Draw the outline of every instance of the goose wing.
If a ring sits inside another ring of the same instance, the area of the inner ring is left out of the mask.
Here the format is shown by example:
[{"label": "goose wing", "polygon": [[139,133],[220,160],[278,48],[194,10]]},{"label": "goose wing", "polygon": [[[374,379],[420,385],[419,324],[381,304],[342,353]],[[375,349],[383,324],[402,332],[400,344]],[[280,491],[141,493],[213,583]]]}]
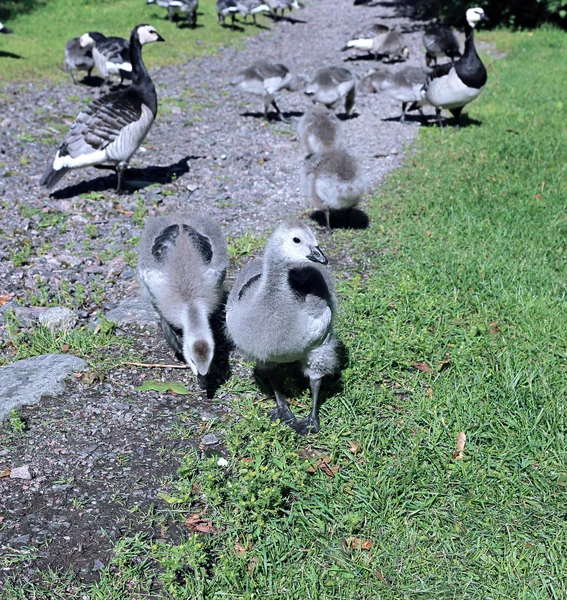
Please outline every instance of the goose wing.
[{"label": "goose wing", "polygon": [[118,64],[130,62],[129,53],[129,42],[123,38],[115,37],[109,37],[97,43],[96,46],[99,52],[104,55],[107,61]]},{"label": "goose wing", "polygon": [[142,100],[130,89],[109,94],[94,101],[82,112],[78,116],[65,137],[59,149],[58,157],[69,156],[73,159],[103,150],[118,137],[125,127],[139,120],[142,116]]},{"label": "goose wing", "polygon": [[353,76],[351,72],[347,69],[340,67],[329,67],[329,73],[333,82],[338,85],[344,83],[353,81]]}]

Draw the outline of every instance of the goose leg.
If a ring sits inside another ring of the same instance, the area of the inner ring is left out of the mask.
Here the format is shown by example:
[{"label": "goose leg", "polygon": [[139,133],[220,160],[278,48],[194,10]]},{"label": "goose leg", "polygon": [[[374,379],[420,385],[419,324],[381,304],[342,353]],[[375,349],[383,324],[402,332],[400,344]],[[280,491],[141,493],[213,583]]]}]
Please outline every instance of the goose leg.
[{"label": "goose leg", "polygon": [[345,110],[347,117],[351,117],[354,108],[356,93],[354,86],[347,94],[345,98]]},{"label": "goose leg", "polygon": [[436,108],[436,117],[439,125],[442,130],[444,127],[442,121],[441,112],[441,108]]},{"label": "goose leg", "polygon": [[310,415],[301,421],[291,424],[291,427],[300,435],[306,435],[319,432],[320,426],[318,415],[318,398],[321,382],[321,378],[310,378],[310,384],[313,400],[312,409]]},{"label": "goose leg", "polygon": [[325,209],[324,211],[326,220],[326,224],[327,228],[331,233],[332,229],[330,225],[330,211],[329,209]]},{"label": "goose leg", "polygon": [[458,107],[460,108],[451,109],[450,111],[453,115],[455,118],[455,128],[460,128],[460,118],[462,111],[462,107]]},{"label": "goose leg", "polygon": [[281,121],[285,122],[289,122],[289,120],[284,117],[283,114],[277,105],[275,99],[273,99],[271,103],[272,105],[275,109],[277,113],[277,118]]},{"label": "goose leg", "polygon": [[284,424],[291,426],[296,423],[296,419],[279,387],[278,377],[274,369],[270,369],[267,374],[269,380],[274,390],[275,397],[277,406],[274,410],[270,412],[270,418],[274,421],[280,420]]},{"label": "goose leg", "polygon": [[407,107],[408,102],[402,102],[402,112],[400,116],[400,123],[404,123],[405,121],[405,115]]},{"label": "goose leg", "polygon": [[116,166],[116,170],[118,178],[117,186],[116,190],[119,195],[122,191],[123,180],[124,176],[124,172],[126,169],[128,165],[126,162],[121,162]]}]

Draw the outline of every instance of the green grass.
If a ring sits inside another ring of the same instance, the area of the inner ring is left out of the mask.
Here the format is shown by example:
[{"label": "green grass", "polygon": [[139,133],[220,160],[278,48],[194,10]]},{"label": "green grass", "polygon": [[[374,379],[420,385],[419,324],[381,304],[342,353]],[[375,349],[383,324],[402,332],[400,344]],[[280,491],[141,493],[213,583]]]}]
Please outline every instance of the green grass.
[{"label": "green grass", "polygon": [[[15,33],[0,39],[0,60],[3,84],[9,81],[23,82],[46,79],[61,81],[69,76],[62,71],[65,42],[87,31],[100,31],[108,35],[128,38],[133,27],[140,23],[151,23],[165,39],[166,44],[155,44],[144,51],[144,59],[149,69],[170,64],[182,64],[197,56],[217,51],[219,47],[236,42],[244,36],[258,31],[256,27],[244,25],[244,32],[218,26],[214,0],[201,0],[198,15],[198,27],[194,29],[183,27],[179,28],[165,19],[166,11],[154,5],[146,5],[145,0],[50,0],[47,4],[28,14],[19,16],[9,24]],[[9,55],[15,55],[22,58],[15,58]]]},{"label": "green grass", "polygon": [[[558,600],[567,597],[566,465],[567,327],[566,275],[567,187],[563,97],[567,34],[548,28],[534,33],[496,33],[485,36],[508,53],[505,59],[489,62],[489,83],[480,99],[468,107],[469,125],[460,131],[424,129],[404,168],[394,173],[368,206],[371,225],[367,231],[336,231],[323,249],[329,254],[348,253],[354,266],[337,274],[340,305],[337,332],[349,351],[349,362],[340,382],[324,384],[320,434],[303,440],[267,419],[265,396],[252,381],[232,377],[220,394],[233,394],[239,421],[223,424],[229,452],[228,466],[218,466],[218,455],[199,460],[191,451],[166,495],[181,523],[190,514],[201,514],[201,527],[215,527],[215,534],[190,533],[180,544],[139,538],[124,539],[117,545],[113,562],[93,587],[74,585],[74,593],[99,599],[144,597],[193,598],[385,599]],[[7,598],[58,597],[61,588],[46,580],[45,589],[10,582]],[[460,431],[468,435],[462,461],[452,458]],[[310,399],[306,391],[293,396],[305,414]],[[416,369],[413,362],[427,362],[433,374]],[[367,551],[353,538],[373,543]]]}]

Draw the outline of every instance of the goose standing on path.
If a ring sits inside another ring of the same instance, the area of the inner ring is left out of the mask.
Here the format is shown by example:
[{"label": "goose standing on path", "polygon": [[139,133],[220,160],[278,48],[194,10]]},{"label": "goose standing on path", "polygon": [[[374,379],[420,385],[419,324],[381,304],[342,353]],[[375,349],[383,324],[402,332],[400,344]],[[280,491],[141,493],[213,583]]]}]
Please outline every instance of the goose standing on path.
[{"label": "goose standing on path", "polygon": [[65,51],[64,70],[70,73],[74,84],[78,83],[77,82],[74,75],[74,71],[87,71],[87,78],[91,78],[92,71],[95,65],[92,53],[92,45],[83,48],[80,41],[81,39],[79,35],[73,39],[68,41],[65,46]]},{"label": "goose standing on path", "polygon": [[146,5],[156,4],[162,8],[168,9],[168,20],[171,22],[175,21],[178,28],[179,26],[179,22],[182,17],[193,27],[196,27],[197,21],[198,0],[147,0]]},{"label": "goose standing on path", "polygon": [[355,33],[342,49],[344,51],[351,49],[363,50],[368,52],[370,54],[374,53],[376,60],[380,54],[380,49],[390,30],[388,26],[381,24],[373,24]]},{"label": "goose standing on path", "polygon": [[5,34],[9,34],[13,33],[13,31],[4,25],[0,22],[0,33]]},{"label": "goose standing on path", "polygon": [[302,78],[292,74],[285,65],[264,60],[260,60],[255,62],[249,67],[239,72],[235,78],[231,81],[231,85],[236,87],[242,91],[262,97],[264,105],[264,117],[268,120],[268,113],[270,105],[275,109],[279,120],[285,120],[282,113],[275,100],[275,94],[281,90],[296,91],[302,86],[303,82]]},{"label": "goose standing on path", "polygon": [[131,77],[132,67],[129,49],[129,42],[123,38],[117,37],[107,37],[98,32],[91,32],[83,34],[80,38],[80,44],[82,48],[91,48],[93,58],[95,65],[107,83],[111,74],[116,74],[120,75],[120,84],[122,84],[124,79]]},{"label": "goose standing on path", "polygon": [[[267,242],[262,260],[253,261],[242,270],[228,297],[226,317],[227,331],[237,347],[247,358],[255,361],[260,369],[265,370],[274,389],[277,407],[270,415],[273,420],[280,420],[302,435],[319,432],[318,397],[322,377],[334,373],[338,368],[337,345],[332,328],[337,303],[331,274],[324,266],[328,261],[319,248],[313,232],[306,226],[298,222],[290,222],[279,225]],[[310,416],[298,423],[280,389],[279,372],[282,364],[300,361],[305,376],[309,378],[313,402]]]},{"label": "goose standing on path", "polygon": [[236,0],[217,0],[216,5],[218,23],[224,25],[225,23],[225,19],[229,14],[231,17],[231,28],[234,29],[236,19],[236,15],[239,11],[239,9]]},{"label": "goose standing on path", "polygon": [[47,168],[39,184],[51,189],[70,169],[101,165],[115,165],[118,177],[117,191],[121,192],[122,186],[123,174],[131,158],[144,140],[157,114],[157,98],[154,85],[142,59],[142,45],[164,40],[151,25],[142,24],[135,27],[130,38],[130,58],[133,70],[133,83],[128,87],[106,95],[95,100],[80,113],[61,143],[51,167]]},{"label": "goose standing on path", "polygon": [[332,66],[319,69],[315,74],[312,80],[305,88],[304,93],[312,98],[312,101],[325,105],[329,109],[335,110],[339,105],[343,98],[345,111],[347,117],[351,116],[354,108],[356,92],[356,81],[352,72],[345,68]]},{"label": "goose standing on path", "polygon": [[378,50],[378,55],[381,55],[387,58],[389,62],[406,61],[409,57],[409,50],[405,43],[404,35],[396,31],[389,31]]},{"label": "goose standing on path", "polygon": [[448,109],[456,119],[456,127],[460,127],[460,118],[463,107],[480,95],[487,81],[487,72],[476,51],[474,43],[474,28],[477,23],[488,20],[482,8],[471,8],[466,11],[465,34],[466,38],[464,52],[460,59],[454,63],[448,63],[434,67],[422,91],[422,103],[429,104],[436,108],[436,113],[439,124],[442,128],[441,109]]},{"label": "goose standing on path", "polygon": [[344,149],[335,149],[321,154],[314,154],[306,158],[304,174],[304,189],[306,194],[311,200],[315,208],[324,212],[326,221],[327,229],[331,230],[330,219],[330,212],[350,209],[357,205],[365,191],[366,183],[359,162]]},{"label": "goose standing on path", "polygon": [[431,24],[425,31],[422,39],[426,50],[426,64],[429,68],[430,64],[437,65],[437,59],[446,55],[453,62],[461,56],[458,40],[453,30],[449,27],[436,24]]},{"label": "goose standing on path", "polygon": [[268,5],[261,0],[237,0],[237,6],[241,15],[246,22],[248,14],[252,15],[252,20],[254,25],[256,25],[256,15],[262,12],[270,13],[272,9]]},{"label": "goose standing on path", "polygon": [[207,379],[215,347],[209,319],[220,303],[223,283],[228,262],[227,243],[220,227],[211,217],[203,215],[189,216],[155,217],[148,220],[141,238],[138,271],[140,280],[149,294],[153,305],[161,320],[161,325],[166,341],[177,354],[182,356],[197,377],[200,388],[207,389]]}]

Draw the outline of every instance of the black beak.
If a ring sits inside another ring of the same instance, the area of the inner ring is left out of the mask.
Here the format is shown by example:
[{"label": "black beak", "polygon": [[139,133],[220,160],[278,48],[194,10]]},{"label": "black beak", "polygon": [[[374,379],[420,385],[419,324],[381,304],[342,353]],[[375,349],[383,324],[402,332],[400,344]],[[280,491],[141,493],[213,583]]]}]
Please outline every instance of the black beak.
[{"label": "black beak", "polygon": [[490,19],[484,14],[482,14],[481,17],[481,21],[490,22]]},{"label": "black beak", "polygon": [[197,380],[198,384],[201,389],[206,390],[207,388],[207,375],[198,374],[197,376]]},{"label": "black beak", "polygon": [[311,261],[320,263],[324,265],[328,264],[328,260],[322,252],[318,246],[310,246],[311,253],[306,257]]},{"label": "black beak", "polygon": [[160,34],[156,32],[157,38],[157,40],[155,41],[161,42],[165,42],[165,40]]}]

